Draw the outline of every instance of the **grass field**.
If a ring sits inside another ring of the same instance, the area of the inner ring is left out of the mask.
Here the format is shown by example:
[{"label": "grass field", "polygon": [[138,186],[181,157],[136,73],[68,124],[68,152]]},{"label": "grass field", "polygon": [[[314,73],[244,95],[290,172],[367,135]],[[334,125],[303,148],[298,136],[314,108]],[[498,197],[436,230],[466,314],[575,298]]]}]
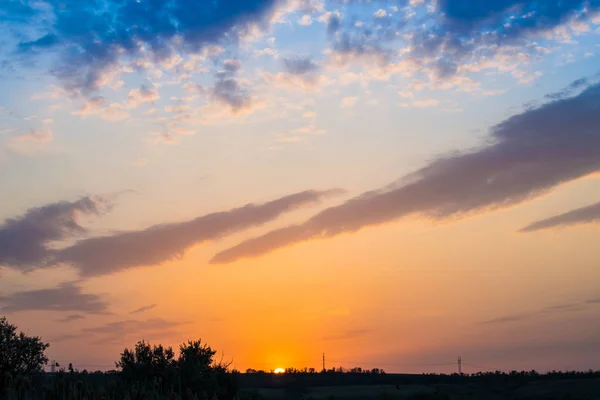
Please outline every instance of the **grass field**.
[{"label": "grass field", "polygon": [[252,391],[242,391],[240,398],[244,399],[261,398],[265,400],[296,399],[333,400],[360,400],[375,399],[422,400],[445,399],[449,400],[462,399],[487,399],[494,400],[498,399],[531,400],[541,399],[546,400],[600,400],[600,379],[591,379],[589,380],[571,380],[536,382],[532,382],[520,384],[497,384],[483,385],[479,384],[429,385],[404,385],[398,386],[390,385],[319,387],[302,389],[259,389]]}]

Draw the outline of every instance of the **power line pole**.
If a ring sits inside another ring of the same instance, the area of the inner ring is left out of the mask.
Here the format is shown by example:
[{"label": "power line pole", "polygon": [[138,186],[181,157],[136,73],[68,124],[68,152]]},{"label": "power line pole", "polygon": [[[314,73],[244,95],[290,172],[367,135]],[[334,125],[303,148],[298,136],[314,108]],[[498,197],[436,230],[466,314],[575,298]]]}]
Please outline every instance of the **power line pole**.
[{"label": "power line pole", "polygon": [[462,375],[462,360],[460,356],[459,356],[457,361],[458,363],[458,374],[461,375]]},{"label": "power line pole", "polygon": [[326,371],[325,366],[325,355],[323,352],[322,359],[322,364],[323,372],[325,372]]}]

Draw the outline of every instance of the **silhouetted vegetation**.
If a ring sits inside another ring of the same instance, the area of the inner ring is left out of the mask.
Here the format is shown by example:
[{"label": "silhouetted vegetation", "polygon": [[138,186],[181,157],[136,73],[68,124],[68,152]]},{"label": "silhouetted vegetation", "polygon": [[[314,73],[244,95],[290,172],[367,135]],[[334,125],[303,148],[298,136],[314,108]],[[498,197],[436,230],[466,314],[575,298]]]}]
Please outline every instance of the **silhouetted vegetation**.
[{"label": "silhouetted vegetation", "polygon": [[552,371],[543,375],[535,371],[483,372],[472,374],[387,374],[382,369],[337,368],[321,371],[310,368],[299,369],[289,368],[282,375],[249,368],[244,375],[229,369],[230,364],[215,360],[216,351],[200,341],[189,341],[180,345],[177,357],[172,348],[140,341],[131,349],[125,349],[116,363],[117,370],[106,372],[79,372],[71,364],[55,373],[44,372],[43,368],[48,362],[45,352],[49,345],[37,337],[30,337],[22,333],[17,334],[17,328],[2,318],[0,322],[0,399],[13,400],[144,400],[148,399],[193,400],[330,399],[375,399],[444,400],[468,398],[485,399],[591,399],[600,393],[600,371]]},{"label": "silhouetted vegetation", "polygon": [[17,334],[17,327],[8,323],[4,316],[0,320],[0,374],[12,373],[17,374],[30,374],[42,371],[44,365],[49,361],[45,355],[45,351],[49,346],[49,344],[43,343],[39,337],[30,337],[21,332]]}]

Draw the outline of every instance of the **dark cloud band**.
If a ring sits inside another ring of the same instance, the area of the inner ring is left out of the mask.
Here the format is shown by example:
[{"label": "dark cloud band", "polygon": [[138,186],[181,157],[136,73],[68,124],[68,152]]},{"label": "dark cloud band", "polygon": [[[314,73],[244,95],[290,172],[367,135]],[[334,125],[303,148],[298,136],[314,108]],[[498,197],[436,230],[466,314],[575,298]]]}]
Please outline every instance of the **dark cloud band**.
[{"label": "dark cloud band", "polygon": [[319,201],[328,196],[339,194],[341,190],[330,190],[326,191],[307,191],[283,197],[273,201],[258,205],[251,204],[228,211],[209,214],[186,222],[157,225],[143,230],[120,233],[111,236],[97,237],[82,240],[73,245],[57,252],[53,260],[58,263],[64,263],[76,267],[83,276],[94,276],[108,274],[135,267],[155,265],[180,257],[191,247],[206,241],[215,240],[242,230],[268,222],[278,217],[282,214]]},{"label": "dark cloud band", "polygon": [[500,208],[538,196],[558,185],[600,171],[600,85],[596,83],[574,97],[558,99],[509,118],[492,128],[487,146],[471,151],[448,156],[437,160],[401,180],[399,184],[359,196],[341,205],[324,210],[302,224],[273,231],[218,253],[211,263],[229,263],[245,257],[253,257],[304,241],[329,237],[396,220],[404,216],[417,213],[436,218],[445,218]]}]

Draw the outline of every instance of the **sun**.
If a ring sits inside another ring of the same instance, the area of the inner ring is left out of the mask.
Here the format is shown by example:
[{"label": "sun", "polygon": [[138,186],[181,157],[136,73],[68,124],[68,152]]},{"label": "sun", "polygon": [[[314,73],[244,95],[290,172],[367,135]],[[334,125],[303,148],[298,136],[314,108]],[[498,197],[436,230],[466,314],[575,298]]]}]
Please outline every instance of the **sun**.
[{"label": "sun", "polygon": [[281,368],[276,368],[274,371],[275,374],[280,374],[285,373],[285,369]]}]

